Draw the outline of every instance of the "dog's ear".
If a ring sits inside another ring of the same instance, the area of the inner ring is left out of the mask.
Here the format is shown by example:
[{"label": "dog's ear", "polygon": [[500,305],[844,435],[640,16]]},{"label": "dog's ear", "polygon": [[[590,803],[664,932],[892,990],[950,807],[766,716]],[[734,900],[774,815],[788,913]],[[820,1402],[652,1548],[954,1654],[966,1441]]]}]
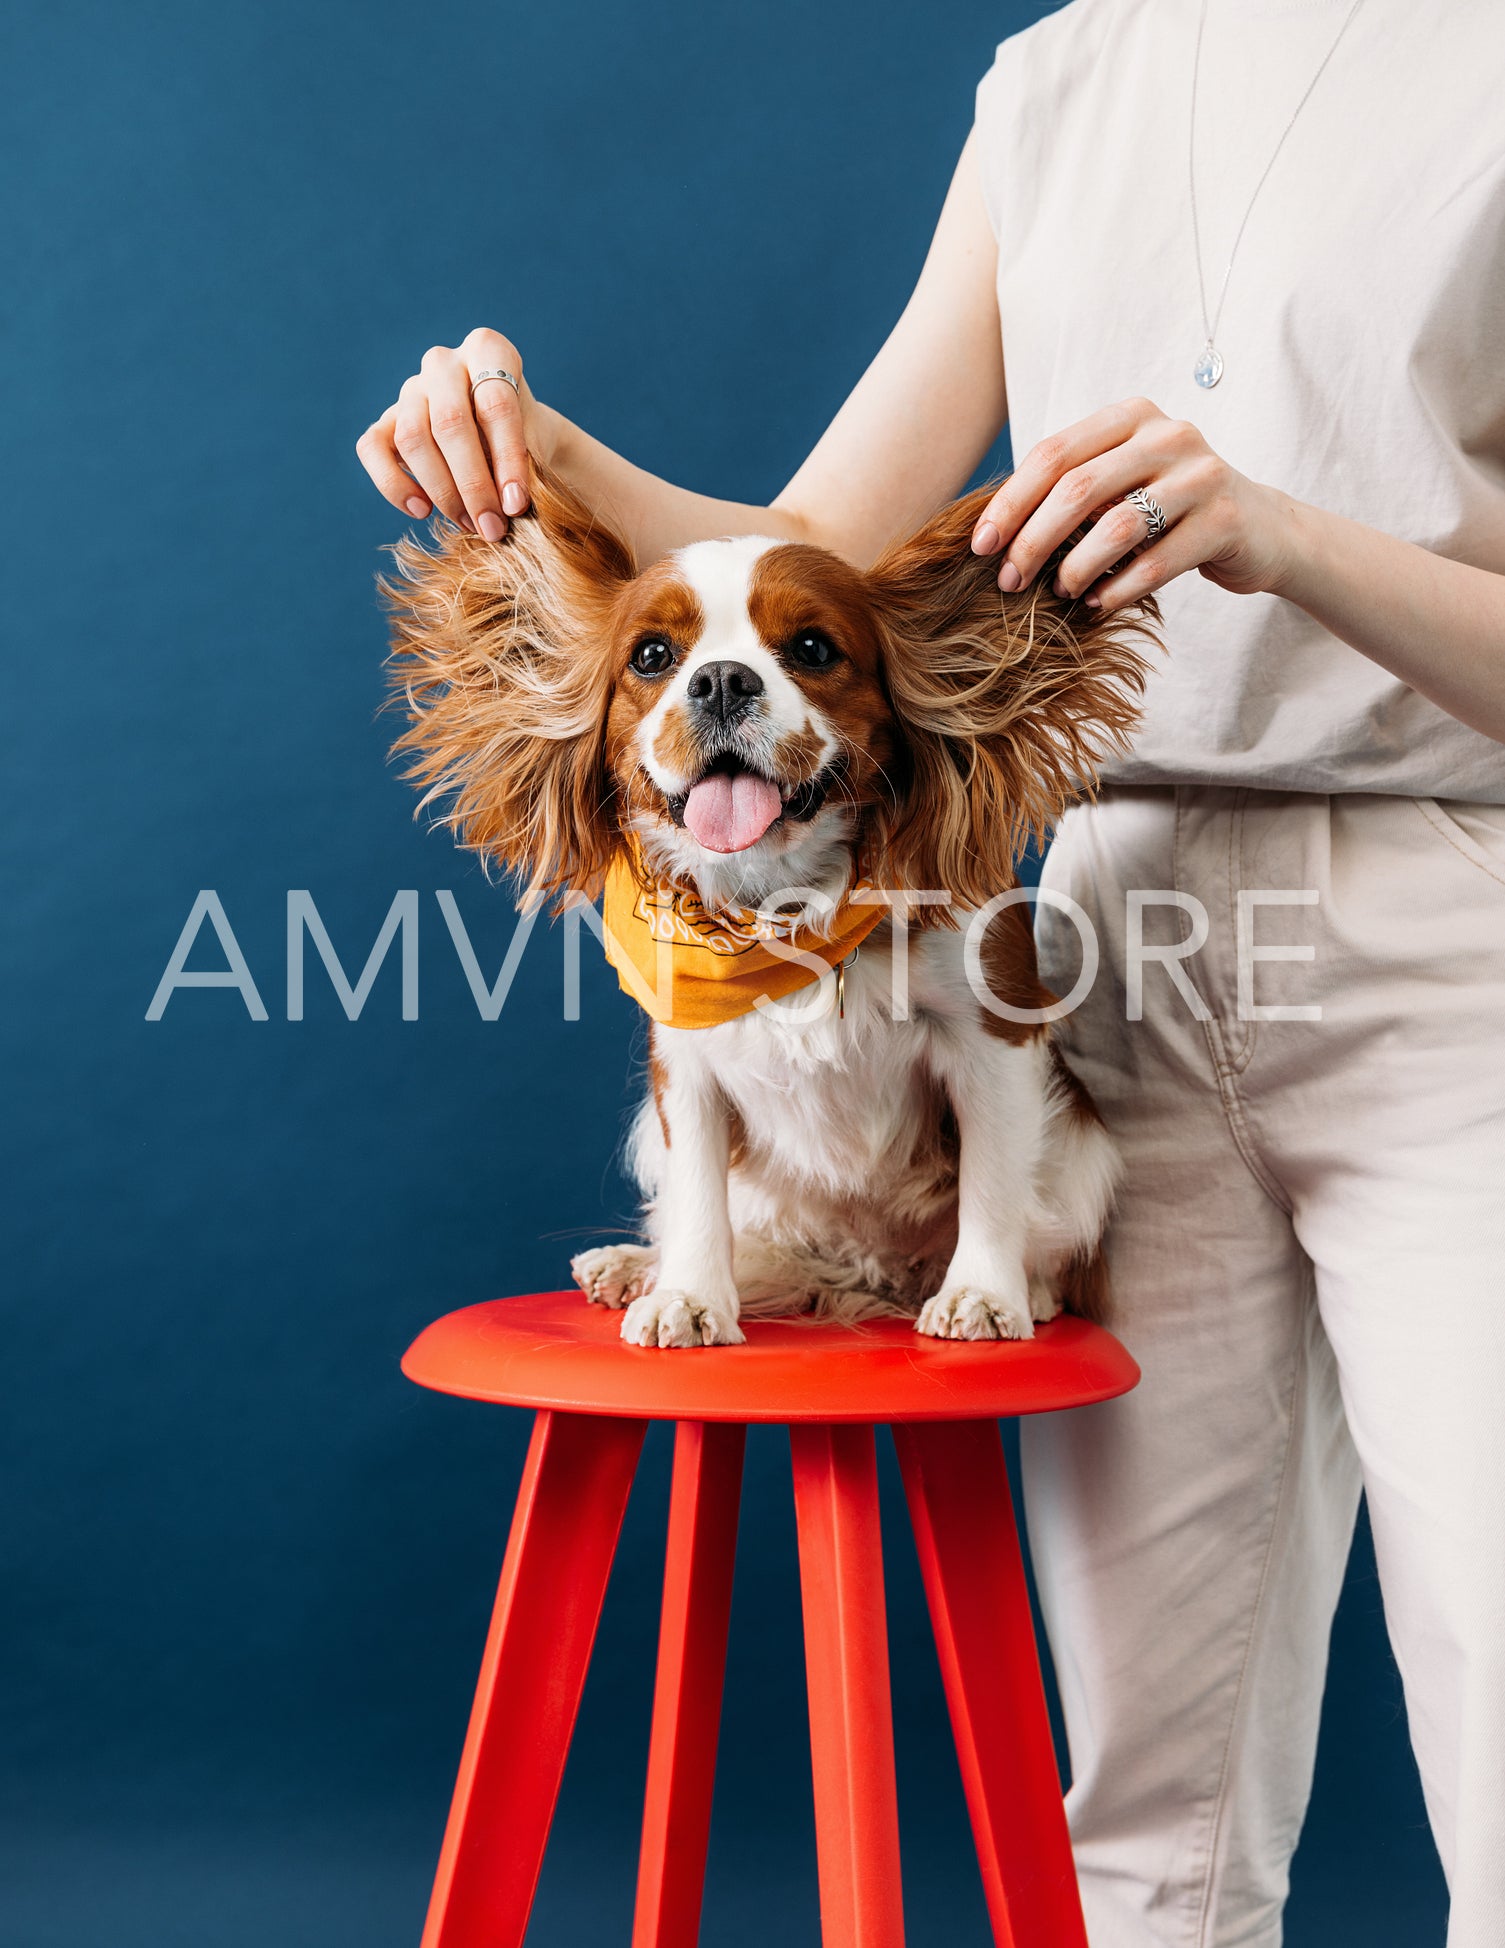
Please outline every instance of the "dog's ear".
[{"label": "dog's ear", "polygon": [[411,722],[393,748],[413,759],[406,774],[423,788],[420,810],[434,803],[461,841],[517,876],[528,908],[552,897],[562,906],[573,893],[594,897],[618,839],[603,752],[612,678],[609,623],[614,600],[636,571],[629,550],[559,479],[539,468],[530,513],[512,519],[506,539],[494,544],[445,521],[431,550],[408,536],[392,546],[396,572],[377,582],[391,622],[393,700],[406,708]]},{"label": "dog's ear", "polygon": [[996,481],[943,508],[908,538],[891,545],[867,573],[882,633],[887,687],[909,759],[898,798],[875,832],[871,876],[880,883],[947,891],[956,902],[977,907],[1014,882],[1017,857],[1030,837],[1042,842],[1070,802],[1095,785],[1099,760],[1127,747],[1147,669],[1143,646],[1153,640],[1158,611],[1152,599],[1106,617],[1051,592],[1055,566],[1077,537],[1067,542],[1026,591],[1008,595],[997,586],[999,557],[973,554],[970,535],[997,487]]}]

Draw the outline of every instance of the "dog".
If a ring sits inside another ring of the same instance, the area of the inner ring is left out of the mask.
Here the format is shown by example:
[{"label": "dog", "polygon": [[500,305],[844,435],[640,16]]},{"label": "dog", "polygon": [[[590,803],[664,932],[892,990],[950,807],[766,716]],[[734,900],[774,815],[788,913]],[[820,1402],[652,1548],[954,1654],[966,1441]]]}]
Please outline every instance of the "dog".
[{"label": "dog", "polygon": [[1023,842],[1044,834],[1133,731],[1155,617],[1153,600],[1107,617],[1052,593],[1053,564],[1029,591],[1008,595],[968,542],[992,486],[947,505],[863,570],[817,545],[757,535],[698,541],[640,569],[624,542],[559,479],[539,469],[531,511],[497,544],[446,524],[430,549],[405,536],[380,587],[391,622],[393,689],[410,720],[397,744],[427,807],[467,845],[518,877],[525,907],[605,899],[603,940],[623,984],[651,1014],[650,1082],[627,1147],[644,1202],[644,1240],[582,1251],[571,1270],[589,1300],[623,1310],[621,1337],[641,1348],[736,1345],[743,1315],[792,1310],[848,1319],[901,1311],[936,1338],[1021,1340],[1063,1308],[1100,1318],[1107,1297],[1100,1243],[1120,1166],[1090,1099],[1057,1054],[1022,894],[1008,899]]}]

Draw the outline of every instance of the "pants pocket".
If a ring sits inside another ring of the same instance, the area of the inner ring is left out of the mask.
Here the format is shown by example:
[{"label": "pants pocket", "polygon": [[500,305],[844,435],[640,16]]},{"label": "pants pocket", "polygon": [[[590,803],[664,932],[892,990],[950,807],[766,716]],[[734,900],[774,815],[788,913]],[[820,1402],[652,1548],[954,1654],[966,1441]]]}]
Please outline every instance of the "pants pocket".
[{"label": "pants pocket", "polygon": [[1469,803],[1464,801],[1417,797],[1412,802],[1425,821],[1443,841],[1505,891],[1505,806]]}]

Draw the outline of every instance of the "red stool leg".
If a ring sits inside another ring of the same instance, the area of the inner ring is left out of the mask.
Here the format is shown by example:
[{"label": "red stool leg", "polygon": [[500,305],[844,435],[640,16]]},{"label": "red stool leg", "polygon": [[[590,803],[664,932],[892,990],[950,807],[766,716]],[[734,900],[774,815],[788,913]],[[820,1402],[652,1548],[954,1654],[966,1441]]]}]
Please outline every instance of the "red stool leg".
[{"label": "red stool leg", "polygon": [[903,1915],[877,1475],[873,1429],[868,1426],[794,1425],[790,1431],[802,1587],[823,1948],[903,1948]]},{"label": "red stool leg", "polygon": [[1087,1948],[1000,1434],[996,1421],[896,1425],[892,1430],[902,1471],[995,1941],[1002,1948]]},{"label": "red stool leg", "polygon": [[521,1948],[625,1507],[646,1428],[643,1421],[542,1411],[535,1420],[422,1941],[422,1948]]},{"label": "red stool leg", "polygon": [[684,1422],[677,1425],[656,1682],[632,1948],[695,1948],[699,1930],[722,1697],[746,1431],[743,1425]]}]

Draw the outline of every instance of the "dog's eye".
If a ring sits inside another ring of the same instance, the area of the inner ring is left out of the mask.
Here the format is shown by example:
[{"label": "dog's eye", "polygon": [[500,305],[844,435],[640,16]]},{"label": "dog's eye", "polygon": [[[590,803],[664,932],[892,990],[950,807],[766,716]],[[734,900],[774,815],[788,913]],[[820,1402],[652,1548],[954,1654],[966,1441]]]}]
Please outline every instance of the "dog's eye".
[{"label": "dog's eye", "polygon": [[630,660],[632,668],[639,674],[651,676],[662,674],[670,668],[674,660],[673,648],[664,640],[659,638],[649,638],[639,643],[634,650]]},{"label": "dog's eye", "polygon": [[788,645],[788,652],[792,660],[804,667],[814,669],[827,668],[838,659],[838,652],[828,638],[816,631],[805,631],[794,637]]}]

